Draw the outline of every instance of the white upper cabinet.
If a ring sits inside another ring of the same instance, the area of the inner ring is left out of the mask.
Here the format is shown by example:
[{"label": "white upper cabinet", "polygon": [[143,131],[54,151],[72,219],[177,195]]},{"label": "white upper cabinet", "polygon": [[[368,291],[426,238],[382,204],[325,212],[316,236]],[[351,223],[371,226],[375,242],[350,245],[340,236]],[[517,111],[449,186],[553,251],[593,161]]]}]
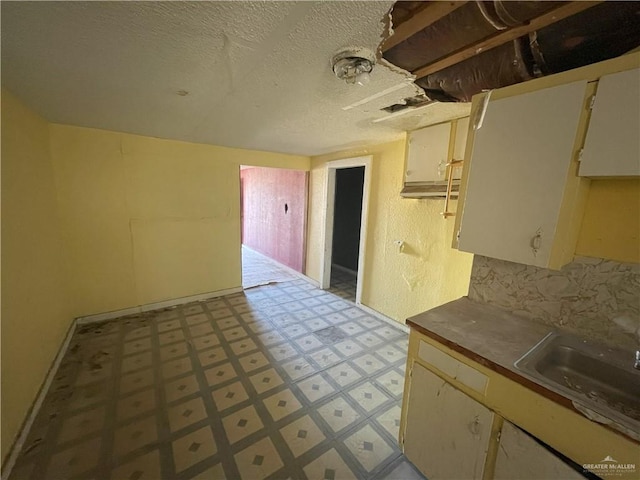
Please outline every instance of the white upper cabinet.
[{"label": "white upper cabinet", "polygon": [[412,132],[409,135],[407,166],[405,181],[408,183],[443,181],[446,179],[446,166],[448,159],[448,155],[451,127],[451,123],[443,123]]},{"label": "white upper cabinet", "polygon": [[[457,196],[462,174],[462,163],[456,163],[450,167],[451,163],[464,158],[469,122],[469,116],[410,132],[408,136],[406,166],[404,189],[400,192],[402,196],[415,198],[426,197],[441,198]],[[444,205],[447,210],[448,200]]]},{"label": "white upper cabinet", "polygon": [[586,107],[586,81],[580,81],[502,98],[496,90],[486,110],[481,128],[475,131],[472,151],[467,169],[467,182],[457,248],[464,251],[514,262],[543,267],[560,268],[552,256],[556,243],[559,225],[566,221],[567,183],[575,174],[574,146],[581,116]]},{"label": "white upper cabinet", "polygon": [[581,176],[595,177],[640,176],[640,69],[634,69],[604,76],[599,79],[597,90],[593,106],[579,172]]}]

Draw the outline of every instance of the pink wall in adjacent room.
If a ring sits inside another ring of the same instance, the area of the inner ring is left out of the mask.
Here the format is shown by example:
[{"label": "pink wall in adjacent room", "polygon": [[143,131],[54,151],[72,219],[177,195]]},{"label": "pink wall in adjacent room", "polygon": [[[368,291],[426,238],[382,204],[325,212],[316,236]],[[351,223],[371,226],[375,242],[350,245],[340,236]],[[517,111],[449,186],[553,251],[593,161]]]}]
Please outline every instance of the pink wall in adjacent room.
[{"label": "pink wall in adjacent room", "polygon": [[307,206],[307,193],[308,173],[303,171],[268,168],[249,167],[241,170],[242,212],[242,241],[244,245],[273,259],[299,272],[304,273],[305,253],[305,241]]}]

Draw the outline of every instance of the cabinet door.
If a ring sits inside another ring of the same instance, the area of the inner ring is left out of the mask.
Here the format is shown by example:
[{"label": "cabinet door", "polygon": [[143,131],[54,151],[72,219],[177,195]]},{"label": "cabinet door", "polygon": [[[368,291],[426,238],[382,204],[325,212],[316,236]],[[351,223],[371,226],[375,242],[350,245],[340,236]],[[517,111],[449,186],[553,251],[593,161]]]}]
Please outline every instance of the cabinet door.
[{"label": "cabinet door", "polygon": [[520,95],[490,101],[481,128],[475,132],[473,151],[468,169],[468,180],[459,234],[459,250],[515,262],[544,267],[549,265],[553,241],[562,204],[565,186],[569,175],[577,129],[584,102],[586,82],[576,82]]},{"label": "cabinet door", "polygon": [[478,479],[482,478],[493,418],[493,413],[482,405],[453,387],[437,376],[418,364],[414,363],[407,407],[407,418],[404,439],[404,452],[407,458],[425,475],[431,480],[448,479]]},{"label": "cabinet door", "polygon": [[597,177],[602,176],[636,176],[640,175],[640,92],[640,68],[604,76],[599,81],[588,130],[579,172],[581,176]]},{"label": "cabinet door", "polygon": [[577,472],[522,431],[509,422],[505,421],[502,428],[500,439],[500,446],[498,450],[494,475],[494,480],[529,480],[533,479],[558,480],[584,480],[583,476]]},{"label": "cabinet door", "polygon": [[441,181],[445,180],[446,168],[449,144],[451,126],[450,122],[432,126],[409,133],[408,155],[406,177],[406,182],[420,182]]}]

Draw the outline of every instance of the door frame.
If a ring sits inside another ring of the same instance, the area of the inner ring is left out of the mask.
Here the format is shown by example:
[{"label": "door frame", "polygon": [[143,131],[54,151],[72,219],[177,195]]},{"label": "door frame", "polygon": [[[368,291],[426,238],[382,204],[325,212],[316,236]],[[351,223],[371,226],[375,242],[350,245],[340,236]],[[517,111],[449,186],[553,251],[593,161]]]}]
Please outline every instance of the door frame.
[{"label": "door frame", "polygon": [[322,257],[320,275],[320,287],[327,290],[330,286],[331,265],[333,246],[333,239],[335,204],[336,171],[340,169],[359,167],[364,167],[364,173],[362,203],[358,260],[356,295],[356,305],[361,305],[362,286],[365,270],[365,250],[366,244],[371,176],[372,156],[362,156],[333,161],[326,163],[324,223]]}]

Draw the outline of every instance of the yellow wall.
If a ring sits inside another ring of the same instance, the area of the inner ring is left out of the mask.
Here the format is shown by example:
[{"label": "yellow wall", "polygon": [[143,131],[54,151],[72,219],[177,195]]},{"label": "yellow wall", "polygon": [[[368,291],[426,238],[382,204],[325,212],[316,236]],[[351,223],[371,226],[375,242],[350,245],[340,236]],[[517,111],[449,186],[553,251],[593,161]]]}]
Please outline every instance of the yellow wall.
[{"label": "yellow wall", "polygon": [[2,258],[1,404],[1,440],[3,462],[36,395],[72,321],[63,257],[59,222],[56,212],[54,178],[49,152],[48,124],[22,105],[9,93],[2,89]]},{"label": "yellow wall", "polygon": [[3,89],[2,96],[2,456],[3,462],[74,317],[237,287],[241,284],[240,246],[239,171],[240,164],[308,170],[311,160],[306,157],[185,143],[91,129],[48,124]]},{"label": "yellow wall", "polygon": [[640,178],[621,180],[592,180],[590,187],[588,199],[576,250],[577,255],[611,259],[623,262],[640,263]]},{"label": "yellow wall", "polygon": [[[405,144],[404,140],[358,150],[342,152],[311,158],[306,274],[319,282],[321,266],[324,212],[326,197],[326,163],[333,160],[369,155],[373,156],[372,174],[362,299],[363,304],[402,323],[408,317],[467,294],[472,260],[472,255],[450,248],[454,223],[452,219],[444,220],[440,214],[444,207],[444,200],[406,199],[399,196],[403,185]],[[394,243],[397,239],[405,242],[404,252],[400,254]]]},{"label": "yellow wall", "polygon": [[308,170],[310,158],[181,142],[71,126],[51,125],[51,148],[65,239],[76,316],[103,312],[193,295],[235,288],[241,286],[239,187],[239,165],[243,164]]}]

